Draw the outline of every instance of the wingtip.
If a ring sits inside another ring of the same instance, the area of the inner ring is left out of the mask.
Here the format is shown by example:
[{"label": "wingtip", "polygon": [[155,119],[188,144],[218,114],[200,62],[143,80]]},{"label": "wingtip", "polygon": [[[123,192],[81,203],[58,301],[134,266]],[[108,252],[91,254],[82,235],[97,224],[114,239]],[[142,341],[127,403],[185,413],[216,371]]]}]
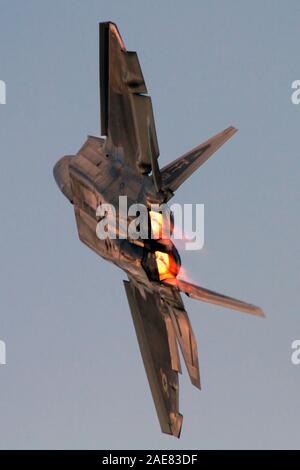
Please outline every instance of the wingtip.
[{"label": "wingtip", "polygon": [[99,22],[99,25],[109,26],[112,25],[116,26],[116,23],[112,22],[114,21],[108,20],[107,21],[103,21]]},{"label": "wingtip", "polygon": [[256,307],[257,315],[258,316],[262,318],[266,318],[266,314],[265,314],[264,310],[259,307]]},{"label": "wingtip", "polygon": [[99,28],[108,28],[112,34],[113,33],[115,35],[118,41],[121,48],[121,49],[126,50],[124,42],[119,31],[118,27],[116,23],[112,21],[105,21],[99,23]]},{"label": "wingtip", "polygon": [[263,318],[267,317],[266,316],[263,310],[259,307],[252,304],[250,304],[244,303],[244,305],[235,307],[231,306],[227,307],[234,310],[250,314],[257,317]]},{"label": "wingtip", "polygon": [[238,130],[239,129],[233,126],[230,126],[226,129],[225,130],[226,133],[230,133],[231,135],[235,134]]},{"label": "wingtip", "polygon": [[200,377],[196,378],[198,379],[193,379],[191,378],[192,385],[196,387],[197,389],[201,390],[201,384]]},{"label": "wingtip", "polygon": [[172,413],[170,417],[171,418],[170,427],[171,431],[171,435],[175,437],[180,438],[182,428],[183,416],[181,413],[179,413],[175,415]]}]

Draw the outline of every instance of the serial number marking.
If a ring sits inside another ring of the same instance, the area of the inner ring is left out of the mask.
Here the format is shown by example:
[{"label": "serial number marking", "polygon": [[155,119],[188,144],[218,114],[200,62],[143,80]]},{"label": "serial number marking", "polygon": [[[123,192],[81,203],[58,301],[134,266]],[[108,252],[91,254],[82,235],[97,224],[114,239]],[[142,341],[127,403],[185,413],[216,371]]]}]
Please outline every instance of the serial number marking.
[{"label": "serial number marking", "polygon": [[186,454],[164,454],[160,455],[154,454],[148,454],[146,464],[161,464],[159,465],[168,464],[173,465],[188,464],[195,464],[197,461],[197,455],[195,454],[190,455]]}]

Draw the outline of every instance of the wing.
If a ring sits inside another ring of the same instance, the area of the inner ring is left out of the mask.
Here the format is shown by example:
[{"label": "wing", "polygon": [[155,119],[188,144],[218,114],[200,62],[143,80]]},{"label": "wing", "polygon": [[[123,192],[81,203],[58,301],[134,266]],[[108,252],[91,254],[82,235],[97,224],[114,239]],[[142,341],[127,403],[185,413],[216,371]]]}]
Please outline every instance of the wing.
[{"label": "wing", "polygon": [[228,127],[228,128],[220,132],[208,140],[196,147],[186,153],[161,169],[160,171],[163,187],[173,192],[177,190],[187,178],[188,178],[202,165],[231,137],[232,137],[237,130],[233,127]]},{"label": "wing", "polygon": [[153,163],[155,164],[159,154],[151,100],[146,94],[147,90],[136,52],[127,51],[116,25],[110,22],[100,23],[100,87],[101,109],[101,132],[108,137],[107,145],[112,151],[122,155],[126,164],[138,172],[147,173],[151,171]]},{"label": "wing", "polygon": [[161,294],[147,289],[130,281],[124,281],[126,291],[132,315],[136,333],[143,361],[156,409],[162,432],[179,437],[182,424],[182,416],[179,412],[178,405],[179,392],[178,375],[181,369],[176,339],[178,340],[193,383],[200,387],[199,371],[196,341],[187,316],[184,310],[181,298],[177,288],[162,286]]},{"label": "wing", "polygon": [[204,288],[190,283],[177,278],[178,279],[168,279],[163,282],[169,285],[175,285],[182,292],[186,293],[189,297],[209,303],[218,305],[235,310],[247,313],[258,316],[263,317],[265,316],[263,310],[259,307],[245,302]]}]

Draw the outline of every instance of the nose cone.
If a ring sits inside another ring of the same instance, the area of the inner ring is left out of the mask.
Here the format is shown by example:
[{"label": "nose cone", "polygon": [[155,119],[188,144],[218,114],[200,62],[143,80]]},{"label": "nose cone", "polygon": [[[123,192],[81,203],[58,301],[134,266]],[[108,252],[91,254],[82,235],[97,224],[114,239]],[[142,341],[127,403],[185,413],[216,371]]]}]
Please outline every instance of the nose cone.
[{"label": "nose cone", "polygon": [[72,202],[73,197],[72,194],[71,183],[69,173],[69,164],[71,160],[74,157],[70,156],[64,156],[56,163],[53,169],[53,172],[54,178],[59,188],[64,195]]}]

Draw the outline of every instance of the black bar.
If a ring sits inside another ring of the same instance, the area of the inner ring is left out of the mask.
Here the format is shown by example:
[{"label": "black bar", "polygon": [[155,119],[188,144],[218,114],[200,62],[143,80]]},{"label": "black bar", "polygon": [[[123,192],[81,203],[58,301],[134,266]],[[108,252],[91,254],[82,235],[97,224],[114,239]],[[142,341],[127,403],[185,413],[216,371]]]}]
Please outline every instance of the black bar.
[{"label": "black bar", "polygon": [[195,466],[207,463],[220,465],[220,470],[224,465],[237,463],[241,465],[257,463],[275,466],[279,465],[285,467],[290,462],[299,462],[299,455],[298,451],[220,451],[190,450],[183,451],[171,450],[92,450],[88,451],[78,450],[70,451],[72,450],[18,450],[14,451],[10,450],[0,450],[0,465],[5,463],[32,464],[37,463],[40,465],[44,463],[48,464],[72,464],[81,465],[85,468],[87,465],[96,467],[111,465],[119,465],[126,468],[136,468],[142,465],[182,465],[186,466],[191,465]]}]

